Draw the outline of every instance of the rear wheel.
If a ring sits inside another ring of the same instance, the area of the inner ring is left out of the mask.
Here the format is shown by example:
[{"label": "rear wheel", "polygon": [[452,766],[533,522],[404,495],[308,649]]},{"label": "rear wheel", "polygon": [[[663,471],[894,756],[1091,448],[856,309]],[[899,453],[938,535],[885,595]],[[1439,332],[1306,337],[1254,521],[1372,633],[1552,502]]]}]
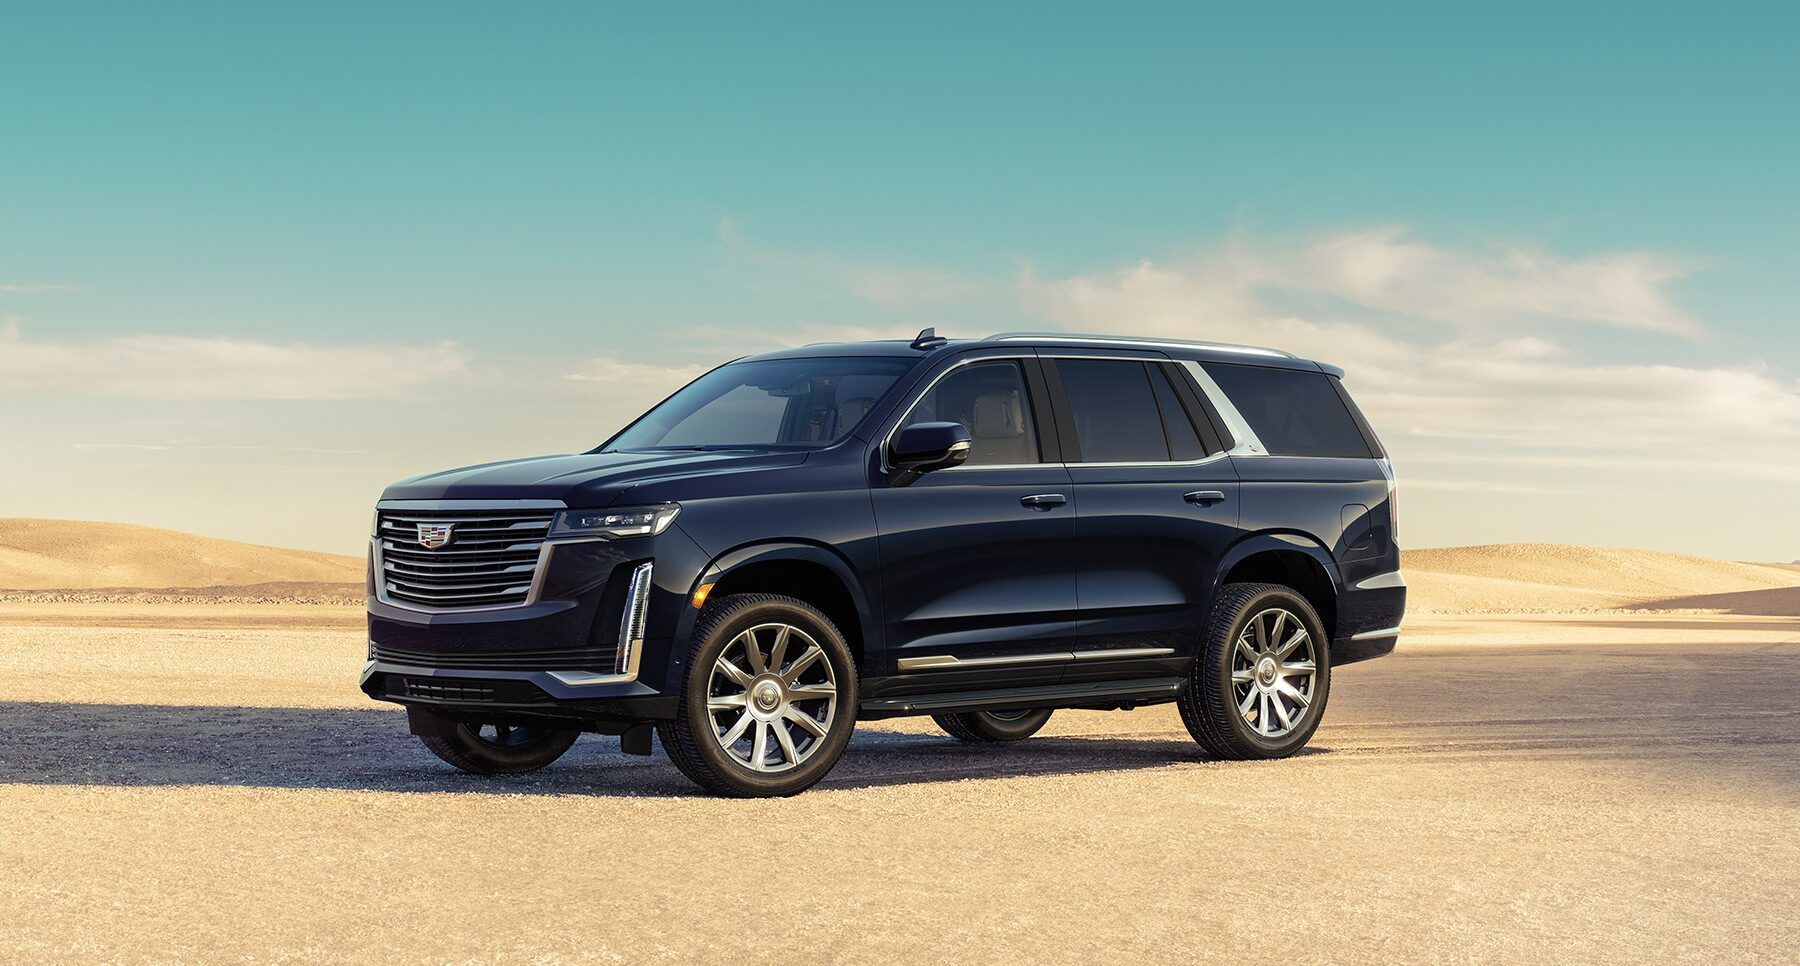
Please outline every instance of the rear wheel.
[{"label": "rear wheel", "polygon": [[1015,741],[1030,737],[1042,728],[1052,716],[1052,709],[1022,709],[1016,710],[951,713],[932,715],[934,722],[951,737],[966,743],[991,743]]},{"label": "rear wheel", "polygon": [[1179,703],[1183,721],[1196,741],[1214,758],[1235,760],[1279,758],[1293,754],[1306,744],[1322,719],[1329,693],[1330,667],[1328,643],[1324,628],[1312,606],[1296,591],[1280,584],[1226,584],[1214,606],[1189,683]]},{"label": "rear wheel", "polygon": [[420,736],[421,742],[440,759],[464,771],[480,774],[522,773],[538,770],[550,764],[563,755],[579,736],[578,730],[531,725],[513,725],[489,722],[474,724],[457,723],[451,734]]}]

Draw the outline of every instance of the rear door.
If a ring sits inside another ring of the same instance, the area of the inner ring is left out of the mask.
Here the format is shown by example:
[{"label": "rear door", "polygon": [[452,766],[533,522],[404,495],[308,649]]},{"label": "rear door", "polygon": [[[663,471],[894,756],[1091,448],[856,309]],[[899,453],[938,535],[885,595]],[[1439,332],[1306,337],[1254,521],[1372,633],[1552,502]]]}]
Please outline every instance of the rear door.
[{"label": "rear door", "polygon": [[879,537],[885,638],[897,673],[916,677],[919,690],[949,690],[1003,680],[1007,684],[1054,683],[1067,657],[1076,609],[1074,553],[1075,499],[1069,473],[1059,460],[1058,442],[1035,355],[985,353],[961,358],[935,376],[890,425],[882,442],[909,423],[936,421],[960,422],[972,435],[971,455],[963,465],[927,473],[906,485],[894,485],[878,467],[871,484]]},{"label": "rear door", "polygon": [[1058,410],[1063,455],[1072,480],[1078,509],[1075,525],[1077,597],[1076,656],[1064,680],[1165,673],[1193,654],[1221,556],[1237,537],[1239,481],[1215,431],[1186,379],[1162,356],[1088,353],[1044,359],[1046,380]]}]

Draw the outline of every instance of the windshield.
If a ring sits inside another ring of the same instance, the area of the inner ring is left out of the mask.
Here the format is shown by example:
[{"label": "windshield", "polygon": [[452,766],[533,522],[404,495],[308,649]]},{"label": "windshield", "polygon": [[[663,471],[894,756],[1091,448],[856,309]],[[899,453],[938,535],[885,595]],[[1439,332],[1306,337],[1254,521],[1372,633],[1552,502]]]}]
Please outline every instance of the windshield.
[{"label": "windshield", "polygon": [[849,435],[896,380],[916,363],[913,359],[852,357],[769,360],[728,364],[705,374],[641,417],[607,444],[602,451],[676,449],[753,448],[821,448]]}]

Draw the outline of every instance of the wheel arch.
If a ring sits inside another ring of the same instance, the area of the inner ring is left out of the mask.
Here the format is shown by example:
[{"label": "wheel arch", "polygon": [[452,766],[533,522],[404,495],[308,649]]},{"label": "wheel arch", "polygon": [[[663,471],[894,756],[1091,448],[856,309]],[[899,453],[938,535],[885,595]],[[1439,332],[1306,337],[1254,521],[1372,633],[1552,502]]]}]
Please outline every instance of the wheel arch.
[{"label": "wheel arch", "polygon": [[1270,531],[1250,534],[1232,546],[1221,558],[1213,591],[1214,600],[1225,583],[1268,582],[1292,587],[1308,600],[1324,624],[1328,640],[1336,636],[1337,602],[1343,586],[1341,574],[1328,549],[1314,537],[1299,532]]},{"label": "wheel arch", "polygon": [[[797,598],[819,608],[842,632],[861,670],[867,667],[868,656],[876,651],[878,625],[855,567],[832,547],[803,541],[773,541],[736,547],[715,557],[695,580],[688,599],[703,585],[710,584],[709,600],[740,593],[770,593]],[[700,610],[687,605],[676,629],[680,641],[688,641]]]}]

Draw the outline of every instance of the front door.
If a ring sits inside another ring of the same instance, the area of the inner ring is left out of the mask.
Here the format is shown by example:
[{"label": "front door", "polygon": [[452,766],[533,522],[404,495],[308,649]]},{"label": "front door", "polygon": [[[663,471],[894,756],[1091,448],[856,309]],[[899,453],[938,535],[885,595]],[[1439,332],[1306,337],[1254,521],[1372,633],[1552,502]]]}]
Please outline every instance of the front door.
[{"label": "front door", "polygon": [[1002,677],[1010,684],[1055,683],[1067,657],[1076,609],[1074,546],[1076,500],[1068,470],[1055,459],[1056,440],[1044,402],[1042,379],[1034,357],[984,355],[958,361],[935,379],[893,426],[935,421],[959,422],[971,433],[971,452],[965,464],[928,473],[905,485],[892,485],[884,473],[872,481],[882,570],[882,610],[892,672],[920,678],[923,688],[953,690]]}]

